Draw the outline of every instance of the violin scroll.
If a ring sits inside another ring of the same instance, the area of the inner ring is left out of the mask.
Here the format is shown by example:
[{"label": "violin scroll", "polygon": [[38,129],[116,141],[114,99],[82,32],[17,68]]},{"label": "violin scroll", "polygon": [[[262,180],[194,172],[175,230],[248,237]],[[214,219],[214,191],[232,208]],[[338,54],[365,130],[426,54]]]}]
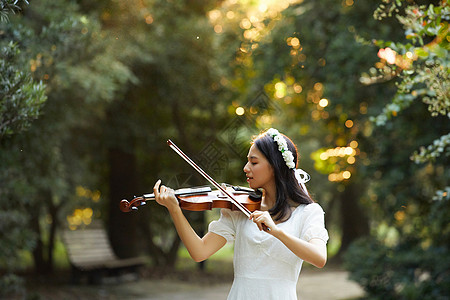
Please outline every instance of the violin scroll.
[{"label": "violin scroll", "polygon": [[129,203],[129,201],[125,199],[121,200],[120,205],[120,210],[123,212],[129,212],[133,210],[138,210],[138,206],[141,206],[146,204],[146,200],[145,197],[137,197],[135,196]]}]

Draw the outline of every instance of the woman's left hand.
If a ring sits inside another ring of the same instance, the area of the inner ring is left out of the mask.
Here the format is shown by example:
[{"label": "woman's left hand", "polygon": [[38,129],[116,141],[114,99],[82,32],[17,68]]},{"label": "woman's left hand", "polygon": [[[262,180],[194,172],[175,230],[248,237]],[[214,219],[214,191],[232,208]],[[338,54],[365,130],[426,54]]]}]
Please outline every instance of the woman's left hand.
[{"label": "woman's left hand", "polygon": [[264,231],[269,233],[273,235],[277,230],[278,229],[268,211],[255,211],[251,214],[249,219],[253,221],[258,227],[260,231],[264,230]]}]

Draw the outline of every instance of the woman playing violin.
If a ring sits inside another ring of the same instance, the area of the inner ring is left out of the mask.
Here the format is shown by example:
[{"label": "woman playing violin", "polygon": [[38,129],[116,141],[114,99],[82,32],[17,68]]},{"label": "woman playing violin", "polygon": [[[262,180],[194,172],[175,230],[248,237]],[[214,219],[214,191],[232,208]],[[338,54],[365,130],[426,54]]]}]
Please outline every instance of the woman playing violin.
[{"label": "woman playing violin", "polygon": [[326,263],[327,257],[326,243],[328,239],[328,233],[324,226],[324,213],[320,205],[312,200],[305,186],[305,182],[309,179],[309,175],[300,169],[296,169],[297,153],[296,147],[288,137],[271,128],[254,139],[248,153],[248,160],[243,169],[246,175],[249,186],[254,189],[263,189],[263,195],[260,210],[254,211],[248,219],[242,212],[222,208],[220,219],[210,223],[208,233],[202,238],[197,235],[184,216],[172,189],[162,185],[159,179],[154,186],[155,200],[168,209],[180,237],[191,256],[197,262],[205,260],[229,242],[234,241],[234,280],[227,299],[283,299],[297,299],[296,286],[303,261],[306,261],[321,269]]}]

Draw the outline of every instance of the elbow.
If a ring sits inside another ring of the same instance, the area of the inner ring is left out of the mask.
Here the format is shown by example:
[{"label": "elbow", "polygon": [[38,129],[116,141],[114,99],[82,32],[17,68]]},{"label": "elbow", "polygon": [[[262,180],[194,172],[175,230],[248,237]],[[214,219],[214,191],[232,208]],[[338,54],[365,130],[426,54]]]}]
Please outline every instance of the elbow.
[{"label": "elbow", "polygon": [[198,263],[203,261],[207,259],[206,258],[196,257],[192,257],[193,260]]},{"label": "elbow", "polygon": [[322,268],[326,265],[327,261],[327,257],[322,257],[313,265],[316,266],[318,268]]},{"label": "elbow", "polygon": [[203,261],[207,259],[209,257],[206,257],[202,255],[197,255],[191,254],[191,258],[196,262],[198,263]]},{"label": "elbow", "polygon": [[326,264],[327,260],[326,259],[324,260],[319,262],[316,266],[318,268],[323,268]]}]

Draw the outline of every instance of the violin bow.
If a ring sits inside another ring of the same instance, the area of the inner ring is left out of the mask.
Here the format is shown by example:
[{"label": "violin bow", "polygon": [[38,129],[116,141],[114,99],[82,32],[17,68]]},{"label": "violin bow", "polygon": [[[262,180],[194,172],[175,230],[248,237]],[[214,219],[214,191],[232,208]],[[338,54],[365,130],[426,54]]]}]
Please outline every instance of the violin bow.
[{"label": "violin bow", "polygon": [[229,198],[233,204],[237,207],[248,217],[250,217],[251,213],[251,211],[245,207],[245,206],[240,203],[225,189],[210,176],[204,171],[191,159],[180,149],[169,139],[167,143],[172,150],[173,150],[180,156],[188,163],[199,173],[206,179],[214,186]]}]

